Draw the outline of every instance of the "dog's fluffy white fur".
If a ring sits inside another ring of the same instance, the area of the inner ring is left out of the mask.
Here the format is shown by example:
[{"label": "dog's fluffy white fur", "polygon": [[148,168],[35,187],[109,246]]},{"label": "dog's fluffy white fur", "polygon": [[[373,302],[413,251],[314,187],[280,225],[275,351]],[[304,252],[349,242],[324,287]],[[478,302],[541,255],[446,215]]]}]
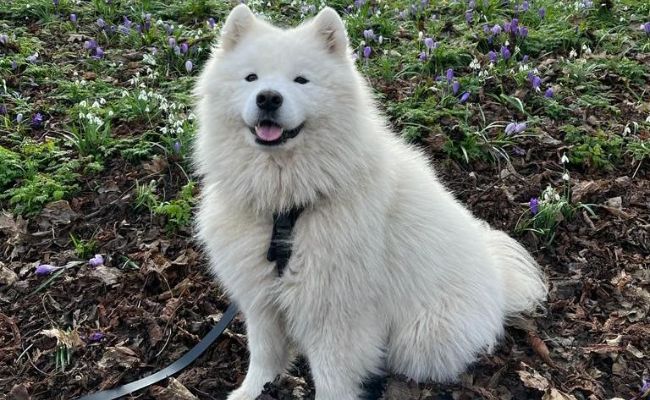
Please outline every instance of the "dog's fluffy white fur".
[{"label": "dog's fluffy white fur", "polygon": [[[224,25],[219,46],[215,48],[195,87],[199,128],[194,157],[204,185],[198,216],[198,235],[208,251],[211,270],[244,312],[251,358],[248,373],[241,387],[231,394],[229,400],[250,400],[259,395],[265,383],[272,380],[289,365],[293,348],[306,356],[314,379],[317,400],[358,400],[361,382],[371,374],[385,370],[417,380],[453,381],[482,351],[490,350],[502,333],[506,317],[533,308],[547,295],[542,276],[533,258],[514,240],[472,216],[439,182],[424,155],[395,136],[377,110],[370,91],[351,58],[343,23],[335,11],[327,7],[313,19],[293,29],[279,29],[255,17],[244,4],[234,8]],[[275,117],[286,130],[305,124],[300,134],[273,148],[256,143],[254,127],[260,114],[254,100],[261,90],[275,90],[285,98]],[[293,253],[283,276],[278,278],[275,265],[265,259],[272,232],[272,214],[295,206],[305,206],[293,232]],[[293,81],[298,75],[310,80],[306,85]],[[244,79],[254,72],[258,80]]]}]

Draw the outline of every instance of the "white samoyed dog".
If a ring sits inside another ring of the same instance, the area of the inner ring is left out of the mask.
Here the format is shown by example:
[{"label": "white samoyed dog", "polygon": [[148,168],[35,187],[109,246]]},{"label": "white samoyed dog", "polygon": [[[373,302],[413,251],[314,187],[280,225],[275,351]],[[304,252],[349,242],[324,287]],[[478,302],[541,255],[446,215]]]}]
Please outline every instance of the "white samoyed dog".
[{"label": "white samoyed dog", "polygon": [[[365,80],[355,68],[342,19],[332,8],[324,8],[316,17],[293,29],[281,29],[257,18],[244,4],[233,8],[222,29],[219,46],[215,48],[195,87],[199,128],[193,155],[204,186],[198,214],[198,236],[208,251],[211,270],[244,314],[251,362],[242,385],[229,396],[228,400],[253,400],[265,385],[288,367],[296,350],[308,359],[318,400],[357,400],[363,395],[363,381],[374,374],[397,373],[418,381],[453,381],[483,351],[489,351],[502,333],[506,317],[535,308],[547,296],[543,277],[533,258],[513,239],[472,216],[438,180],[425,155],[393,134],[377,108]],[[274,215],[298,208],[303,209],[290,234],[290,258],[281,276],[268,255],[274,225]]]}]

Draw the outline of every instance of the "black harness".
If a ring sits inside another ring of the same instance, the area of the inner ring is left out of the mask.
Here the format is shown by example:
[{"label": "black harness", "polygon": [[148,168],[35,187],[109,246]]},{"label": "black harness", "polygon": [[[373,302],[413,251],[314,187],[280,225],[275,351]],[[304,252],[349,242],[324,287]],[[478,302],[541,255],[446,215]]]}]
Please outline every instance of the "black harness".
[{"label": "black harness", "polygon": [[[231,323],[238,311],[234,302],[228,306],[221,319],[199,343],[194,346],[191,350],[169,366],[155,373],[131,383],[112,389],[93,393],[82,397],[77,400],[113,400],[149,386],[169,377],[184,369],[204,352],[225,330]],[[286,212],[277,213],[273,215],[273,226],[271,240],[267,254],[267,260],[276,263],[277,275],[281,277],[292,253],[291,240],[293,229],[304,208],[295,207]]]},{"label": "black harness", "polygon": [[304,208],[294,207],[287,212],[277,213],[273,215],[273,226],[271,240],[267,255],[267,260],[271,262],[276,262],[276,267],[279,278],[283,275],[284,270],[291,256],[292,250],[292,246],[291,239],[293,230],[299,216],[303,212]]}]

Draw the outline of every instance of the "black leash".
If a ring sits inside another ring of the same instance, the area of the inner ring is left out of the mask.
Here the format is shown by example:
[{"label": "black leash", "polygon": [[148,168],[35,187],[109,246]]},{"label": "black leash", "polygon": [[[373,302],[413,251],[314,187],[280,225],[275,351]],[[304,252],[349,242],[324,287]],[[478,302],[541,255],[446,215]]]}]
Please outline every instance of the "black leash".
[{"label": "black leash", "polygon": [[238,311],[237,306],[232,302],[228,307],[219,321],[203,339],[179,359],[165,368],[151,375],[133,382],[113,389],[93,393],[82,397],[77,400],[113,400],[149,386],[169,377],[184,369],[204,352],[225,330],[231,323]]},{"label": "black leash", "polygon": [[[238,311],[235,304],[231,302],[220,320],[201,341],[179,359],[165,368],[155,373],[131,383],[112,389],[93,393],[82,397],[77,400],[113,400],[149,386],[169,377],[177,373],[185,368],[206,351],[209,346],[223,333],[233,320]],[[278,277],[282,275],[291,255],[291,235],[296,222],[304,208],[293,208],[287,212],[273,214],[273,226],[271,242],[267,254],[267,261],[275,261]]]}]

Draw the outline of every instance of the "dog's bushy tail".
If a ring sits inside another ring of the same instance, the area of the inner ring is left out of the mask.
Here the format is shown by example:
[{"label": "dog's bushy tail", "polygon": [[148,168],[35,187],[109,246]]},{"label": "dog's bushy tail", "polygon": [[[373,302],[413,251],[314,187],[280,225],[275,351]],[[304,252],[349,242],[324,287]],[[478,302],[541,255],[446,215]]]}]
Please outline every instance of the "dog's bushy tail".
[{"label": "dog's bushy tail", "polygon": [[516,241],[503,232],[491,229],[487,232],[489,249],[493,256],[497,266],[501,272],[504,287],[506,304],[506,313],[511,316],[524,312],[533,310],[545,300],[547,295],[547,288],[543,273],[539,266],[529,253]]}]

